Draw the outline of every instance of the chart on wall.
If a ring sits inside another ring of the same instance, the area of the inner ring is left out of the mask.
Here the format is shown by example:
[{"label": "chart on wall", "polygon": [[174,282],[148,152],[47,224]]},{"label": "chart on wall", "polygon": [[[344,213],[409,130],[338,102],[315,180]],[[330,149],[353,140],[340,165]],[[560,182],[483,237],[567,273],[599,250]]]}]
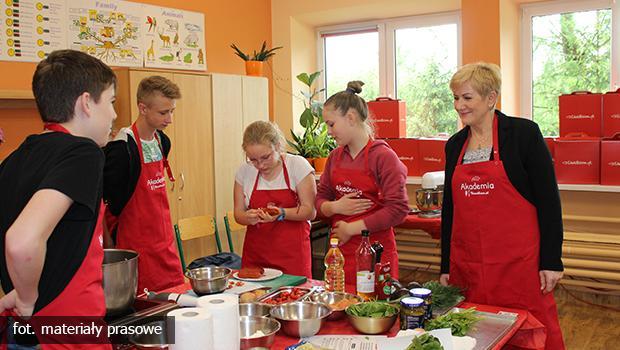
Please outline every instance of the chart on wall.
[{"label": "chart on wall", "polygon": [[124,1],[88,0],[69,0],[67,7],[69,28],[68,33],[68,48],[76,50],[80,50],[100,59],[109,65],[116,66],[137,67],[142,65],[142,49],[140,17],[141,4]]},{"label": "chart on wall", "polygon": [[200,13],[147,5],[143,5],[143,17],[144,63],[144,67],[195,70],[206,70],[205,36],[204,23],[204,14]]},{"label": "chart on wall", "polygon": [[66,48],[66,1],[62,0],[3,0],[1,4],[0,25],[2,29],[0,36],[0,60],[30,62],[37,62],[48,55],[51,51]]}]

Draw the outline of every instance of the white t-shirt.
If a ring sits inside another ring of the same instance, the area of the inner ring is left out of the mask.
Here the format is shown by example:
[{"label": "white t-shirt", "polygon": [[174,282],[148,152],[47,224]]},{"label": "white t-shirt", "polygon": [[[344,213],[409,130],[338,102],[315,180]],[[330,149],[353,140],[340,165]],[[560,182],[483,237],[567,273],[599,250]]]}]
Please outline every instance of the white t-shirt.
[{"label": "white t-shirt", "polygon": [[[151,140],[145,140],[141,139],[142,147],[143,151],[144,163],[148,163],[155,162],[162,160],[163,156],[160,148],[159,143],[156,137]],[[121,128],[117,134],[114,140],[123,140],[127,143],[128,137],[132,137],[135,141],[135,137],[131,128]]]},{"label": "white t-shirt", "polygon": [[[290,186],[292,190],[296,192],[297,185],[309,174],[314,173],[314,170],[307,160],[299,155],[285,154],[284,158],[289,177]],[[245,207],[249,208],[249,202],[258,173],[258,171],[252,164],[246,163],[241,166],[238,170],[235,177],[236,182],[242,186],[245,199]],[[287,187],[283,171],[274,179],[267,182],[264,178],[260,177],[257,186],[257,190],[273,190],[286,189]]]}]

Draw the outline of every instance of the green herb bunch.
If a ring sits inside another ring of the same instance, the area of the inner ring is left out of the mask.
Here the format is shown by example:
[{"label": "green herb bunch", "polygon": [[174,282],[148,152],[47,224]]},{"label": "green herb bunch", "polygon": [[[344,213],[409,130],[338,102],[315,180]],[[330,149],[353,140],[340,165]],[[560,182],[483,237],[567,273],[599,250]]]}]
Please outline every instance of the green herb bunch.
[{"label": "green herb bunch", "polygon": [[427,322],[424,328],[428,331],[436,329],[451,328],[452,335],[457,336],[465,336],[476,322],[477,323],[482,317],[476,314],[475,308],[471,308],[458,312],[451,312],[440,316]]},{"label": "green herb bunch", "polygon": [[235,54],[245,61],[265,61],[271,56],[275,55],[275,51],[283,47],[276,47],[269,49],[266,48],[266,41],[264,41],[261,48],[258,52],[255,50],[253,51],[253,55],[246,54],[233,43],[230,47],[235,51]]},{"label": "green herb bunch", "polygon": [[444,350],[444,348],[441,344],[438,338],[428,333],[425,333],[421,335],[413,338],[412,343],[404,350]]}]

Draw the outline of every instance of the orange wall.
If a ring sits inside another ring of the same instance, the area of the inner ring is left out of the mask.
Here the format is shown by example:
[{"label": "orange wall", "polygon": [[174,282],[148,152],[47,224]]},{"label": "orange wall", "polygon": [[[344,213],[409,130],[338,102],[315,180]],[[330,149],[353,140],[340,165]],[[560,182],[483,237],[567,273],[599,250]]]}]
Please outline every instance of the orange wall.
[{"label": "orange wall", "polygon": [[473,63],[479,61],[485,61],[500,65],[500,7],[499,0],[461,0],[462,30],[462,64]]},{"label": "orange wall", "polygon": [[[265,39],[271,47],[271,0],[245,0],[242,7],[238,2],[231,2],[215,0],[186,0],[182,1],[160,0],[137,0],[139,2],[205,13],[207,67],[209,72],[237,74],[245,74],[244,62],[233,54],[229,46],[233,42],[246,51],[257,50]],[[12,109],[0,111],[0,127],[4,130],[7,143],[0,145],[0,161],[29,134],[40,131],[42,125],[35,110],[22,110]],[[36,64],[29,63],[0,62],[0,89],[9,90],[16,90],[30,89],[31,80]],[[268,67],[265,74],[270,80],[271,86],[271,71]],[[270,92],[270,106],[272,106],[272,92]]]}]

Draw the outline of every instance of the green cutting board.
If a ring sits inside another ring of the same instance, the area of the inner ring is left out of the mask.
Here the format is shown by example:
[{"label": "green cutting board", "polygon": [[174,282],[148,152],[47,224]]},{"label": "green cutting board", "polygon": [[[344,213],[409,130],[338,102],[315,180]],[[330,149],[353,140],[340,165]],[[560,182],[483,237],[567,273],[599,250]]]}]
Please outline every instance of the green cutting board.
[{"label": "green cutting board", "polygon": [[271,291],[283,286],[296,286],[305,283],[308,279],[304,276],[300,276],[284,274],[272,280],[266,281],[256,282],[266,287],[271,287]]}]

